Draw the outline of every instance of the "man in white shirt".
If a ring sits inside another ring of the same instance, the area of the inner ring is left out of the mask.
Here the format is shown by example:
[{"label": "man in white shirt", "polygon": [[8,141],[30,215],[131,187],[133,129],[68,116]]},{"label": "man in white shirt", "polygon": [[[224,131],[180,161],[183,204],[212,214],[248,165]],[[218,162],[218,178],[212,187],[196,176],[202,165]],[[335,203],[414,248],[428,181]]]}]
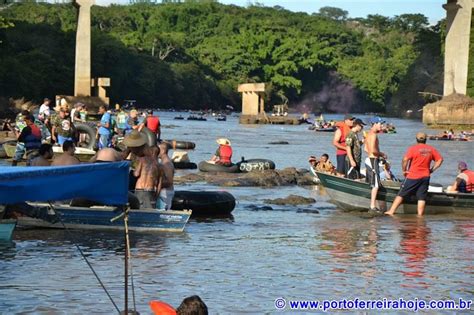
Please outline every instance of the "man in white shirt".
[{"label": "man in white shirt", "polygon": [[49,104],[50,106],[50,100],[47,98],[45,98],[42,105],[40,106],[38,118],[42,121],[44,122],[50,115],[50,109]]}]

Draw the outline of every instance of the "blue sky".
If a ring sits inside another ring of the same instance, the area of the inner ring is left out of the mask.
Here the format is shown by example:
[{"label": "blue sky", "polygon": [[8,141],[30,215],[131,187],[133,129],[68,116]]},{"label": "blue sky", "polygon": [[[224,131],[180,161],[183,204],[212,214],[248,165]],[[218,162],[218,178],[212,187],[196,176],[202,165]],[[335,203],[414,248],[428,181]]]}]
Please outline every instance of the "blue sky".
[{"label": "blue sky", "polygon": [[[341,8],[349,12],[349,17],[365,17],[369,14],[380,14],[386,16],[390,16],[399,15],[405,13],[421,13],[428,17],[431,23],[433,24],[445,17],[445,10],[441,7],[447,0],[400,0],[396,1],[388,0],[259,0],[258,2],[266,6],[273,6],[278,5],[292,11],[301,11],[309,13],[317,12],[320,7],[329,6]],[[219,2],[227,4],[233,4],[241,6],[246,6],[250,3],[254,3],[254,0],[219,0]],[[116,3],[125,4],[129,2],[128,0],[95,0],[98,5],[106,5],[110,3]]]}]

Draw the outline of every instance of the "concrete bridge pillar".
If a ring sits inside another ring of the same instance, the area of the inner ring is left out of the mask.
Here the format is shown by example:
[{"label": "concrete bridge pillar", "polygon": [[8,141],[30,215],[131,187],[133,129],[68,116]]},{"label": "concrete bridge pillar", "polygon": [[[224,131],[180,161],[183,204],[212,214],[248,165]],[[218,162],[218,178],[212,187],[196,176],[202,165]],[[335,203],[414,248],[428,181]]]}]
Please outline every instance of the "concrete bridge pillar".
[{"label": "concrete bridge pillar", "polygon": [[91,6],[94,5],[94,0],[74,0],[74,4],[78,9],[78,20],[76,36],[75,68],[75,77],[74,96],[91,96]]},{"label": "concrete bridge pillar", "polygon": [[447,33],[445,47],[445,59],[444,96],[450,95],[454,93],[467,94],[467,81],[468,73],[469,51],[471,24],[471,20],[473,5],[473,0],[448,0],[447,4],[443,5],[447,13]]}]

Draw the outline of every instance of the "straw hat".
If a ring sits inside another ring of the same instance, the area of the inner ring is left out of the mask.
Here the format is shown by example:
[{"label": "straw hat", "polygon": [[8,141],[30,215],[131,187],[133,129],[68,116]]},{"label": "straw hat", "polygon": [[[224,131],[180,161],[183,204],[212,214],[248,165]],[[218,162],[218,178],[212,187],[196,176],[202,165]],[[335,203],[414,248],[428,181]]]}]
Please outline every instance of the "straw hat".
[{"label": "straw hat", "polygon": [[123,144],[126,146],[130,148],[135,147],[140,147],[146,144],[147,142],[146,136],[140,132],[136,130],[134,130],[128,135],[124,137]]},{"label": "straw hat", "polygon": [[231,143],[230,140],[229,140],[226,138],[219,138],[215,141],[220,145],[229,145],[230,147]]}]

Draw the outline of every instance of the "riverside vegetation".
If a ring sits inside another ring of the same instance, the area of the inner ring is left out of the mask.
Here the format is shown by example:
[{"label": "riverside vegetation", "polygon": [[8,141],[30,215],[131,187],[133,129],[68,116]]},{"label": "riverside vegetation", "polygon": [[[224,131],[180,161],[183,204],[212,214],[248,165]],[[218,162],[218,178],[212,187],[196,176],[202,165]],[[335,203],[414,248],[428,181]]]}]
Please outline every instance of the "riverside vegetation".
[{"label": "riverside vegetation", "polygon": [[[135,98],[140,106],[183,109],[220,108],[229,105],[240,108],[240,96],[236,90],[237,84],[247,82],[267,82],[267,105],[289,102],[290,106],[309,104],[316,111],[338,111],[343,110],[399,113],[403,110],[420,108],[424,103],[418,94],[419,91],[442,93],[442,42],[444,30],[443,21],[431,27],[423,14],[405,14],[391,18],[378,15],[369,15],[365,18],[349,19],[347,11],[326,6],[313,14],[291,12],[279,6],[265,7],[257,3],[246,8],[209,1],[168,1],[92,8],[92,75],[110,77],[112,84],[108,94],[114,102]],[[5,7],[0,12],[0,96],[5,99],[23,97],[39,102],[43,97],[73,93],[76,14],[76,9],[70,4],[55,4],[24,2]]]}]

